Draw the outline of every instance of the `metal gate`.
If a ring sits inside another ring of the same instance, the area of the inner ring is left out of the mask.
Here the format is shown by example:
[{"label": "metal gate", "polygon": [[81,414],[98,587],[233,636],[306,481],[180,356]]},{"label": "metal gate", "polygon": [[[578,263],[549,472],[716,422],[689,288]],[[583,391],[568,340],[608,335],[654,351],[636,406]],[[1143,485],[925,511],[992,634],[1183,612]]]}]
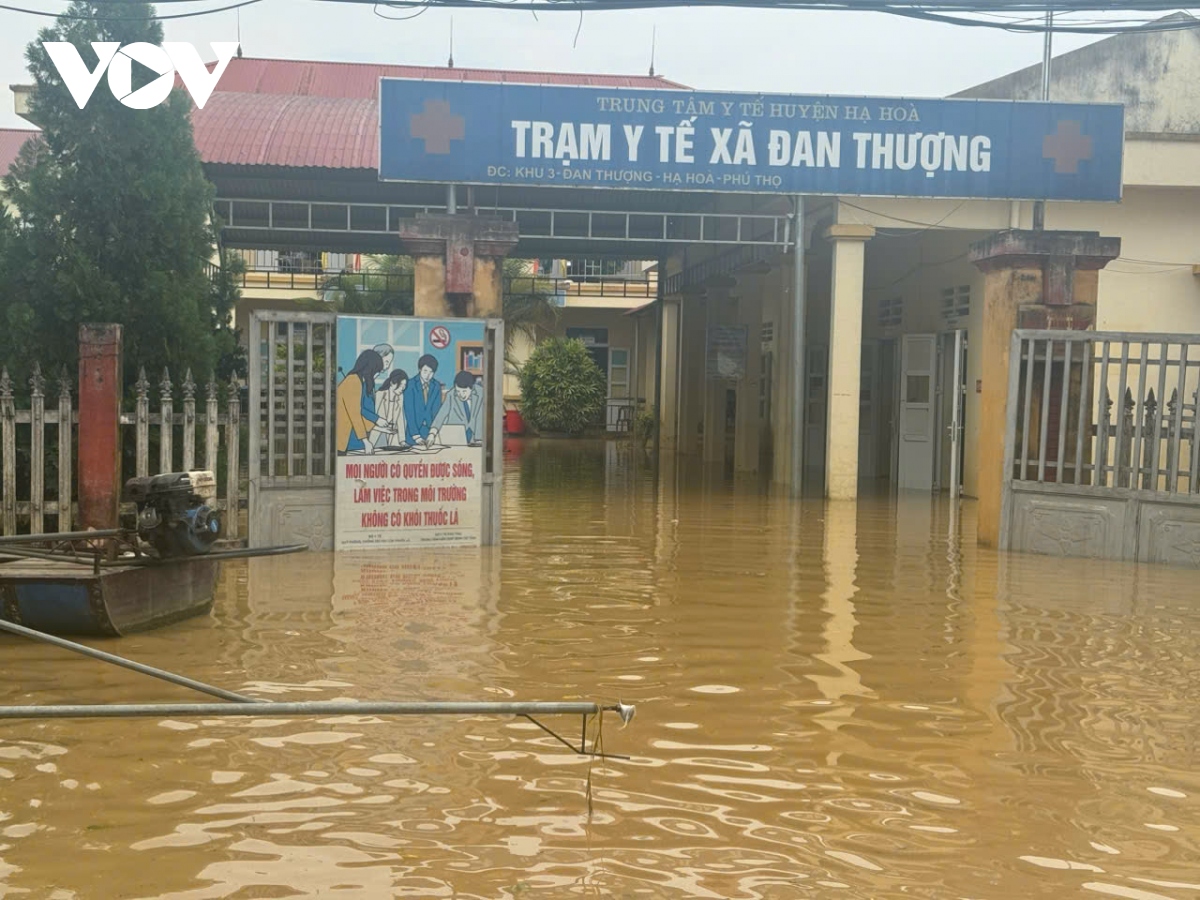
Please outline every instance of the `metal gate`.
[{"label": "metal gate", "polygon": [[1200,405],[1200,336],[1179,334],[1017,330],[1011,343],[1000,541],[1001,548],[1057,555],[1153,562],[1200,567],[1200,443],[1197,432],[1197,412]]},{"label": "metal gate", "polygon": [[[335,439],[334,394],[336,383],[336,313],[258,310],[251,314],[248,335],[249,377],[249,497],[248,526],[250,547],[303,543],[315,551],[333,548]],[[486,320],[483,368],[490,380],[484,445],[483,506],[483,545],[500,543],[500,497],[502,450],[503,321]]]}]

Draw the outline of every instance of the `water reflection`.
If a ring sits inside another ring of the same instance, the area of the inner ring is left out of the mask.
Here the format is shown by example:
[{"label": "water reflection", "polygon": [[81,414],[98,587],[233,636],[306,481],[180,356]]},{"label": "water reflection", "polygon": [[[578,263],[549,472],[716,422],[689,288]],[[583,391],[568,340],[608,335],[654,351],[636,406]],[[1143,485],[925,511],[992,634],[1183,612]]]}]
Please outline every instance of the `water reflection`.
[{"label": "water reflection", "polygon": [[[606,723],[606,749],[632,755],[630,762],[579,758],[529,722],[480,718],[381,720],[374,717],[102,722],[6,722],[0,729],[0,896],[136,898],[649,896],[701,898],[1151,896],[1178,900],[1196,895],[1199,822],[1194,713],[1200,622],[1189,572],[1037,558],[1001,558],[974,547],[971,503],[958,510],[924,497],[880,498],[835,505],[778,499],[684,466],[665,466],[655,481],[643,457],[621,443],[508,445],[504,545],[500,550],[346,554],[258,560],[227,569],[213,617],[121,641],[119,652],[271,699],[414,698],[621,699],[639,704],[639,718],[625,731]],[[173,699],[187,694],[42,647],[3,640],[3,703]],[[579,723],[555,722],[574,736]]]}]

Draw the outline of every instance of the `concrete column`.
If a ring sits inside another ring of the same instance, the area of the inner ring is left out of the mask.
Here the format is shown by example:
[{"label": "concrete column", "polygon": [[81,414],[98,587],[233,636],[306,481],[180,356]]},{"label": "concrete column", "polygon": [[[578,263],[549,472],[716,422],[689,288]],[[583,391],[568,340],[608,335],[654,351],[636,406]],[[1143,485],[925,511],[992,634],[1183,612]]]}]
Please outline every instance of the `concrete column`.
[{"label": "concrete column", "polygon": [[118,527],[120,498],[122,487],[120,429],[120,405],[122,394],[122,327],[117,324],[95,324],[79,326],[78,494],[79,522],[81,529],[109,529]]},{"label": "concrete column", "polygon": [[403,224],[399,233],[401,248],[415,259],[414,292],[414,312],[416,316],[434,318],[457,317],[499,317],[502,309],[502,260],[516,245],[518,238],[517,225],[511,222],[466,215],[422,215]]},{"label": "concrete column", "polygon": [[755,275],[739,276],[740,296],[737,302],[737,323],[747,328],[747,359],[745,377],[738,383],[734,462],[735,472],[758,472],[762,423],[760,415],[759,400],[761,377],[762,287],[761,278]]},{"label": "concrete column", "polygon": [[447,318],[453,315],[446,292],[445,281],[446,275],[444,254],[440,253],[436,255],[423,255],[414,257],[414,315],[423,318]]},{"label": "concrete column", "polygon": [[1098,233],[1008,230],[993,235],[971,246],[970,258],[985,274],[982,335],[970,352],[980,354],[982,389],[978,427],[978,509],[977,539],[982,546],[999,546],[1005,431],[1007,411],[1011,336],[1014,328],[1067,328],[1084,331],[1094,326],[1099,270],[1120,255],[1120,238],[1101,238]]},{"label": "concrete column", "polygon": [[474,291],[467,315],[478,318],[500,318],[502,314],[503,284],[503,257],[477,255],[474,260]]},{"label": "concrete column", "polygon": [[772,428],[773,432],[773,482],[780,487],[790,488],[792,473],[792,429],[793,415],[800,415],[799,402],[793,398],[791,387],[792,324],[794,319],[796,298],[791,254],[784,257],[778,267],[773,268],[767,279],[768,289],[775,293],[777,313],[773,326],[775,347],[774,359]]},{"label": "concrete column", "polygon": [[[660,380],[662,396],[658,427],[659,431],[660,451],[672,454],[678,449],[679,371],[680,363],[678,349],[680,333],[680,303],[676,300],[664,300],[662,320],[662,333],[656,337],[662,344]],[[654,357],[649,355],[651,362]]]},{"label": "concrete column", "polygon": [[826,441],[826,497],[835,500],[857,498],[860,385],[865,244],[874,234],[874,227],[864,225],[836,224],[829,227],[828,236],[833,242],[833,263],[830,324],[828,417]]}]

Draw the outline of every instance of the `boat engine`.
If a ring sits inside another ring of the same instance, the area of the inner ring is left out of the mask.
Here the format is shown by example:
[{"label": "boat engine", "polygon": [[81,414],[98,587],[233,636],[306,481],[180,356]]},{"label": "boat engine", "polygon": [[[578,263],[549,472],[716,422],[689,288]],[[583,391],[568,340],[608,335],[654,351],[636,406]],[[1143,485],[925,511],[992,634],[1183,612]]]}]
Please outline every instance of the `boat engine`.
[{"label": "boat engine", "polygon": [[163,558],[206,554],[217,539],[220,529],[220,521],[215,508],[215,475],[210,471],[196,470],[134,478],[127,481],[124,490],[125,500],[135,503],[137,510],[137,531],[139,536],[151,544]]}]

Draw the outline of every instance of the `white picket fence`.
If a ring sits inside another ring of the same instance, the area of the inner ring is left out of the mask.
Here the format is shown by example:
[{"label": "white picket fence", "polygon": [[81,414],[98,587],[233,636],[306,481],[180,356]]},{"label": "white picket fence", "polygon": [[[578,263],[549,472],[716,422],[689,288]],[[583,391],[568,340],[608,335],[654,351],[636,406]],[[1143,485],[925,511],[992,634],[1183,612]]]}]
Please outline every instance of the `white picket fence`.
[{"label": "white picket fence", "polygon": [[[47,405],[47,381],[36,363],[29,379],[29,409],[16,409],[12,380],[6,367],[0,374],[0,535],[46,532],[47,518],[54,518],[54,532],[68,532],[78,521],[76,488],[73,477],[74,452],[61,453],[63,447],[76,450],[78,414],[73,405],[72,380],[64,366],[54,387],[58,398]],[[133,428],[135,473],[124,472],[124,478],[200,468],[224,473],[218,484],[218,508],[223,510],[223,538],[236,539],[239,535],[239,513],[244,495],[240,475],[241,408],[238,383],[231,382],[223,404],[219,399],[218,384],[210,378],[199,401],[190,369],[179,387],[182,412],[174,412],[175,388],[166,369],[157,385],[158,411],[151,413],[150,384],[143,369],[137,382],[133,413],[121,412],[122,446]],[[58,466],[53,488],[47,489],[47,464]],[[18,470],[28,477],[28,491],[18,489]],[[19,453],[29,462],[19,467]],[[132,506],[122,506],[122,512],[132,512]],[[152,444],[157,444],[157,454],[151,455]],[[197,456],[198,442],[203,455]]]}]

